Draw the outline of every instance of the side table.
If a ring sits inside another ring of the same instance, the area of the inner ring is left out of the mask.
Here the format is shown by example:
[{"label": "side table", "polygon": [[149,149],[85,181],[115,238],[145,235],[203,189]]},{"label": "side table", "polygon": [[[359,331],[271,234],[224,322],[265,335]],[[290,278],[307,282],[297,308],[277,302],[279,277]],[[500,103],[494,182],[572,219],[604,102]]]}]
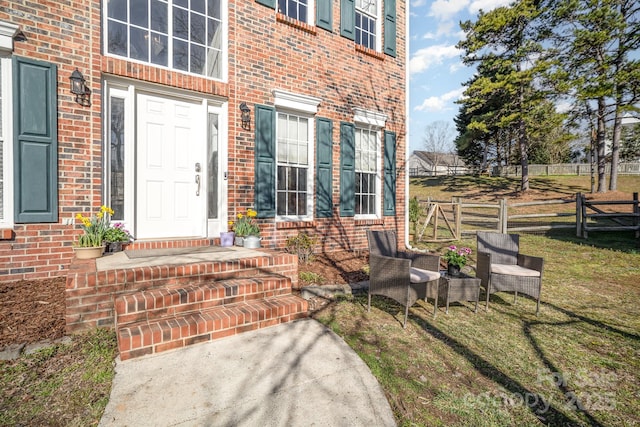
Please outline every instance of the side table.
[{"label": "side table", "polygon": [[477,313],[481,280],[480,278],[469,276],[461,272],[458,276],[449,276],[445,271],[440,273],[439,290],[446,301],[446,311],[447,315],[450,302],[465,301],[475,301],[475,313]]}]

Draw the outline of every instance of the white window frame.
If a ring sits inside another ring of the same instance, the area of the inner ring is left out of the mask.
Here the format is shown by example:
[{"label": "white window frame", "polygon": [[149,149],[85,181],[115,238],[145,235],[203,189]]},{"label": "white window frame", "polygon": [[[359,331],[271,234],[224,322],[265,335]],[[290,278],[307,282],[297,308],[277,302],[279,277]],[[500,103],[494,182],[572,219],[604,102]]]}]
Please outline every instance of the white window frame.
[{"label": "white window frame", "polygon": [[12,228],[14,224],[13,179],[13,113],[12,66],[13,38],[20,28],[16,25],[4,21],[0,21],[0,63],[1,71],[0,88],[2,95],[0,99],[1,109],[2,130],[0,136],[0,144],[2,144],[2,179],[3,185],[2,196],[2,211],[0,217],[0,228]]},{"label": "white window frame", "polygon": [[314,217],[314,203],[315,153],[316,146],[315,135],[315,119],[321,99],[305,95],[296,94],[279,90],[273,90],[274,104],[276,109],[276,187],[274,190],[277,195],[277,172],[278,158],[277,153],[279,146],[277,141],[278,137],[278,113],[285,113],[301,117],[308,119],[308,139],[309,143],[308,150],[307,195],[307,214],[303,216],[288,216],[276,215],[276,221],[312,221]]},{"label": "white window frame", "polygon": [[[102,40],[103,46],[103,55],[109,57],[125,59],[126,61],[143,64],[157,68],[170,70],[176,72],[208,79],[217,81],[228,82],[228,76],[229,41],[228,43],[229,24],[228,0],[221,0],[222,39],[221,44],[222,65],[220,77],[210,77],[205,75],[177,69],[169,66],[165,66],[132,58],[129,56],[123,56],[114,54],[108,52],[108,25],[107,2],[103,1],[103,10],[102,8],[103,22]],[[173,0],[167,0],[168,4],[168,38],[171,39],[173,34],[173,25],[172,12]],[[169,42],[167,57],[172,59],[173,53],[173,43]],[[127,21],[126,26],[132,25]],[[139,0],[129,0],[133,2]]]},{"label": "white window frame", "polygon": [[[375,15],[375,45],[372,49],[380,53],[382,44],[381,42],[382,36],[382,0],[377,0]],[[358,8],[357,1],[356,0],[355,9],[355,13],[358,14],[358,13],[363,14],[367,16],[373,16],[366,12],[362,11],[362,9]],[[357,32],[358,30],[354,23],[354,31]],[[361,43],[357,43],[363,47],[365,46]]]},{"label": "white window frame", "polygon": [[[291,17],[286,13],[279,9],[279,0],[276,0],[276,10],[280,13],[292,19],[297,20],[301,22],[304,22],[310,25],[315,25],[315,18],[316,14],[315,7],[315,0],[308,0],[307,5],[307,21],[300,21],[299,19]],[[300,0],[295,0],[298,1]]]},{"label": "white window frame", "polygon": [[[365,220],[378,219],[382,217],[382,179],[383,173],[382,166],[382,150],[383,146],[382,139],[382,131],[386,123],[387,117],[385,114],[359,108],[354,108],[354,120],[356,133],[360,130],[372,131],[376,133],[376,171],[375,175],[376,185],[376,193],[375,214],[355,214],[354,218],[357,220]],[[355,173],[359,172],[356,168]],[[357,152],[354,154],[357,156]]]}]

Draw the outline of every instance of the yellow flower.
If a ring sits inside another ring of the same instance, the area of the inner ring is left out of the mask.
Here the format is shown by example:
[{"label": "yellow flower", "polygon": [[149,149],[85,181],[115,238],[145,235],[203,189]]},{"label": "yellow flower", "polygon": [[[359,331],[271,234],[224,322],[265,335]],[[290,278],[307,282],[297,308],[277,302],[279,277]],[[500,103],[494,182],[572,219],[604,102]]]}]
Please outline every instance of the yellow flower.
[{"label": "yellow flower", "polygon": [[242,213],[238,213],[237,216],[238,219],[242,219],[243,218],[243,214]]},{"label": "yellow flower", "polygon": [[247,216],[251,217],[255,217],[257,216],[257,212],[256,211],[252,209],[248,209],[247,214]]},{"label": "yellow flower", "polygon": [[228,221],[228,225],[231,226],[233,226],[234,222],[232,221]]}]

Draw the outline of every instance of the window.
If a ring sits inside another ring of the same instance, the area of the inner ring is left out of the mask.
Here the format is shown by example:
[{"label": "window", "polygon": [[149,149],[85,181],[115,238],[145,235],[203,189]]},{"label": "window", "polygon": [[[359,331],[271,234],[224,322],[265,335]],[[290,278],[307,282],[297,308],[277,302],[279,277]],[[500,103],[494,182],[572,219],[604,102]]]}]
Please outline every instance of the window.
[{"label": "window", "polygon": [[276,211],[277,216],[284,218],[303,219],[311,216],[312,211],[310,204],[312,191],[311,184],[312,180],[310,160],[310,153],[313,153],[311,141],[312,137],[310,118],[283,112],[278,112],[277,117],[277,144]]},{"label": "window", "polygon": [[219,79],[223,78],[224,31],[225,21],[223,15],[223,0],[107,0],[106,5],[106,51],[111,54],[191,73]]},{"label": "window", "polygon": [[378,28],[379,4],[379,0],[356,0],[355,15],[355,42],[367,48],[377,50],[378,46],[377,41],[379,32]]},{"label": "window", "polygon": [[380,146],[379,141],[380,137],[377,130],[369,128],[356,128],[355,135],[355,215],[362,216],[377,216],[380,193],[380,181],[378,172],[380,169]]},{"label": "window", "polygon": [[124,220],[125,204],[124,187],[125,179],[125,99],[120,97],[110,96],[110,103],[109,139],[110,147],[110,201],[109,205],[114,211],[113,220]]},{"label": "window", "polygon": [[278,12],[283,14],[289,17],[303,22],[307,22],[309,14],[309,0],[278,0]]}]

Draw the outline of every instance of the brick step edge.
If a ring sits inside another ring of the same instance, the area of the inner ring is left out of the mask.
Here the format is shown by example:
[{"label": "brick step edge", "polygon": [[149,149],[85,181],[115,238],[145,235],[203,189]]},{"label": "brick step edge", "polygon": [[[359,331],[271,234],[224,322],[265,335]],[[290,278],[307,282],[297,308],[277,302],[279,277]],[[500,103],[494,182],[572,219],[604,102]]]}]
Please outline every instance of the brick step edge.
[{"label": "brick step edge", "polygon": [[237,278],[190,285],[167,288],[156,288],[124,295],[117,298],[115,304],[115,325],[124,325],[128,323],[143,321],[151,321],[162,317],[176,315],[182,313],[196,312],[217,306],[233,304],[241,302],[272,297],[291,293],[291,280],[287,277],[274,274],[270,274],[249,278]]},{"label": "brick step edge", "polygon": [[308,305],[307,301],[297,296],[287,295],[216,307],[196,313],[182,314],[147,322],[140,322],[117,328],[118,346],[122,360],[148,355],[229,336],[307,317]]}]

